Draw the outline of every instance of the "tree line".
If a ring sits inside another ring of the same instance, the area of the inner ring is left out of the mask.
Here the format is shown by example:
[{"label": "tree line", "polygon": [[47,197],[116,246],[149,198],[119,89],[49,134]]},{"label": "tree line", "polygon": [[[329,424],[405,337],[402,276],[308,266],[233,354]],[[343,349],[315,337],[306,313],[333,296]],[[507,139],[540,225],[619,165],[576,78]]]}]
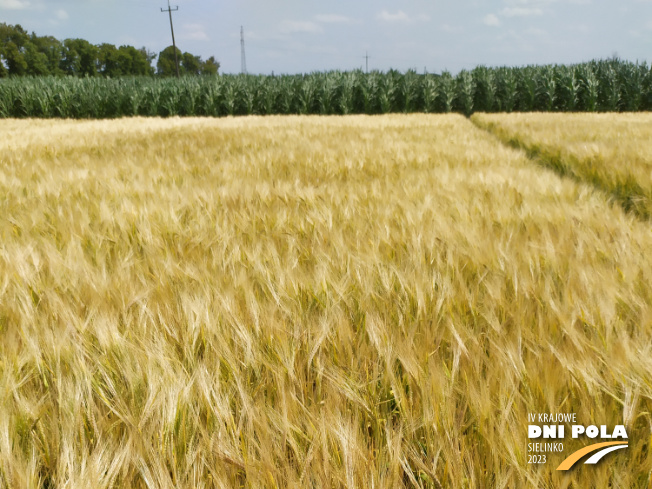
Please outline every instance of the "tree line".
[{"label": "tree line", "polygon": [[[118,47],[112,44],[106,43],[95,45],[84,39],[66,39],[62,42],[51,36],[38,36],[34,32],[30,34],[19,25],[10,25],[0,22],[0,78],[8,76],[68,76],[89,77],[100,76],[114,78],[124,76],[172,76],[176,74],[174,49],[171,45],[157,55],[143,47],[138,49],[133,46],[125,45]],[[220,66],[213,55],[206,60],[187,52],[177,49],[181,75],[217,75]],[[157,58],[156,69],[151,63]]]}]

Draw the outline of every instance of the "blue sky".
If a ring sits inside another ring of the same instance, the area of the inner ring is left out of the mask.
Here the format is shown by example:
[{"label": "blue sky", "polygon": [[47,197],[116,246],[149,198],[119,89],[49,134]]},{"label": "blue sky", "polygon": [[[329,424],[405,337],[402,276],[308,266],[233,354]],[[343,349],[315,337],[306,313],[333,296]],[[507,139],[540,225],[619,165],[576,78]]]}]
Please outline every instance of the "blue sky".
[{"label": "blue sky", "polygon": [[[372,0],[318,2],[313,0],[171,0],[180,10],[173,15],[178,48],[206,58],[212,54],[221,62],[221,72],[238,72],[240,68],[240,25],[244,26],[248,72],[254,73],[292,73],[339,69],[345,70],[364,67],[365,53],[369,53],[369,68],[384,70],[391,68],[435,72],[447,69],[453,72],[483,64],[487,66],[577,62],[616,55],[627,60],[652,62],[652,0],[497,0],[477,1],[401,0],[392,2]],[[166,0],[0,0],[0,22],[19,25],[40,35],[49,34],[61,39],[79,37],[98,43],[131,44],[158,52],[171,43],[168,17],[159,10],[167,5]]]}]

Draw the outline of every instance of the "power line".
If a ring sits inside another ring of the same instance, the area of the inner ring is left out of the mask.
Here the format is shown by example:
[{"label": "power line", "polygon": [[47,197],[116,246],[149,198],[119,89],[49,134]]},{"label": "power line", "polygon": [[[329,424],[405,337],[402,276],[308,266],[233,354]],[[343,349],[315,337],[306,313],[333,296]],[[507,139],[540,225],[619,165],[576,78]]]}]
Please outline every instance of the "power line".
[{"label": "power line", "polygon": [[241,71],[242,75],[247,73],[246,62],[245,48],[244,31],[243,26],[241,26]]},{"label": "power line", "polygon": [[179,64],[176,45],[175,40],[173,27],[172,16],[172,11],[178,11],[179,7],[177,5],[173,10],[170,6],[169,0],[168,1],[168,8],[166,9],[161,8],[161,12],[168,12],[169,14],[173,46],[175,60],[176,74],[177,78],[180,78]]}]

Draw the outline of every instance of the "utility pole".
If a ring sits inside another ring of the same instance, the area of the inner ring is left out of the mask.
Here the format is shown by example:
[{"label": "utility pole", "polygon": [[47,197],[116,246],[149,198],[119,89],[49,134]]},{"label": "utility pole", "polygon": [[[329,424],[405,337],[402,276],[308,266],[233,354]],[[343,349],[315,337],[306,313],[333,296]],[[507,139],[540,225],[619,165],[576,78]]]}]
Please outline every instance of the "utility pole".
[{"label": "utility pole", "polygon": [[368,75],[368,61],[369,57],[368,52],[366,52],[365,57],[364,56],[366,63],[366,72]]},{"label": "utility pole", "polygon": [[241,26],[241,71],[242,75],[247,73],[246,62],[245,48],[244,31],[243,26]]},{"label": "utility pole", "polygon": [[168,8],[166,9],[161,8],[161,12],[169,12],[169,17],[171,29],[172,39],[175,59],[176,75],[178,79],[180,77],[179,64],[176,46],[173,27],[172,16],[172,11],[178,11],[179,7],[177,5],[173,10],[170,6],[169,0],[168,1]]}]

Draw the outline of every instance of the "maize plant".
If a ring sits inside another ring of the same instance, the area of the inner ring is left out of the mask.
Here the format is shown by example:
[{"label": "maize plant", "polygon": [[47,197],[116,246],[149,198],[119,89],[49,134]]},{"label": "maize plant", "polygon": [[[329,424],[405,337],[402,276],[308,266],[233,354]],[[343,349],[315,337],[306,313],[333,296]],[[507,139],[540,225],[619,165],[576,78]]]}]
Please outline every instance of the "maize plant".
[{"label": "maize plant", "polygon": [[636,111],[640,110],[642,98],[641,87],[643,79],[643,74],[641,68],[638,64],[625,64],[620,67],[619,76],[619,83],[621,87],[622,93],[621,97],[623,101],[623,108],[627,111]]},{"label": "maize plant", "polygon": [[589,65],[585,65],[580,68],[579,72],[581,84],[581,96],[583,109],[590,112],[593,112],[597,110],[598,95],[598,80],[591,66]]},{"label": "maize plant", "polygon": [[380,88],[379,95],[380,109],[381,113],[389,113],[394,111],[394,106],[400,104],[394,104],[400,89],[395,82],[395,72],[390,72],[387,76],[382,78],[383,82]]},{"label": "maize plant", "polygon": [[516,106],[518,95],[518,88],[517,79],[513,69],[509,68],[502,68],[495,70],[496,80],[496,107],[498,111],[512,112]]},{"label": "maize plant", "polygon": [[599,86],[599,100],[601,110],[608,111],[618,111],[620,106],[620,84],[616,70],[610,65],[606,64],[599,67],[598,76],[600,81]]},{"label": "maize plant", "polygon": [[300,85],[299,102],[299,114],[309,114],[313,113],[313,104],[315,101],[316,86],[315,88],[314,78],[308,78]]},{"label": "maize plant", "polygon": [[379,92],[381,88],[380,73],[375,71],[363,77],[360,83],[361,88],[360,93],[362,100],[362,105],[361,110],[366,114],[376,114],[380,112],[380,103]]},{"label": "maize plant", "polygon": [[556,99],[558,109],[564,111],[576,111],[579,101],[580,83],[577,76],[575,67],[571,67],[561,66],[556,71],[556,88],[557,92]]},{"label": "maize plant", "polygon": [[470,115],[473,111],[473,95],[475,88],[474,80],[470,72],[463,69],[456,78],[457,92],[456,103],[457,101],[457,109],[466,115]]},{"label": "maize plant", "polygon": [[421,83],[420,82],[420,78],[414,70],[408,70],[403,77],[403,94],[404,98],[403,111],[407,113],[417,112],[423,107]]},{"label": "maize plant", "polygon": [[257,97],[259,90],[258,88],[259,78],[245,75],[243,82],[243,87],[244,87],[242,95],[243,100],[244,112],[246,115],[259,114],[259,110],[257,108],[260,104],[256,104]]},{"label": "maize plant", "polygon": [[277,112],[277,105],[279,97],[279,85],[278,78],[271,76],[273,77],[267,77],[261,80],[260,91],[261,114],[273,114]]},{"label": "maize plant", "polygon": [[278,86],[277,113],[282,114],[289,114],[293,112],[293,95],[292,91],[294,88],[290,80],[285,76],[278,79]]},{"label": "maize plant", "polygon": [[475,81],[475,89],[473,106],[475,110],[483,112],[490,112],[495,111],[497,87],[495,79],[496,75],[495,71],[482,66],[476,68],[472,71],[472,75]]},{"label": "maize plant", "polygon": [[340,113],[344,115],[353,113],[354,88],[355,86],[355,73],[350,72],[343,75],[341,93],[340,104],[339,102]]},{"label": "maize plant", "polygon": [[180,115],[180,104],[181,98],[180,87],[176,85],[170,84],[164,88],[162,95],[163,103],[161,104],[162,108],[162,113],[159,115],[166,116],[175,116]]},{"label": "maize plant", "polygon": [[201,92],[199,115],[210,116],[216,116],[220,115],[220,107],[222,103],[221,95],[220,85],[209,85]]},{"label": "maize plant", "polygon": [[226,84],[224,94],[224,104],[225,110],[228,115],[237,115],[241,113],[240,107],[241,105],[240,82],[240,78],[236,77],[230,80]]},{"label": "maize plant", "polygon": [[518,89],[519,99],[519,111],[532,111],[536,110],[536,98],[537,92],[536,77],[536,69],[533,67],[527,67],[524,69],[519,71]]},{"label": "maize plant", "polygon": [[[143,106],[141,109],[141,115],[150,116],[156,116],[158,112],[158,108],[160,104],[161,93],[160,86],[156,86],[152,85],[145,88],[143,98]],[[218,115],[219,112],[217,111],[206,114],[208,115]]]},{"label": "maize plant", "polygon": [[641,90],[642,94],[642,105],[641,109],[647,111],[652,110],[652,67],[648,67],[644,65],[642,68],[644,75],[642,82]]},{"label": "maize plant", "polygon": [[339,82],[342,74],[338,72],[331,72],[321,76],[321,84],[318,99],[320,109],[319,110],[320,113],[326,115],[335,113],[335,103],[337,99],[337,93]]},{"label": "maize plant", "polygon": [[179,105],[178,110],[180,115],[189,116],[196,114],[197,110],[198,100],[201,98],[199,86],[193,78],[185,88],[185,90],[180,91],[179,96]]},{"label": "maize plant", "polygon": [[424,102],[424,112],[429,113],[433,113],[437,112],[437,108],[436,104],[438,95],[438,78],[434,75],[427,75],[425,79],[423,92]]},{"label": "maize plant", "polygon": [[538,110],[547,111],[552,111],[555,107],[555,95],[556,87],[555,72],[552,66],[545,66],[536,71],[537,96],[538,100],[537,107]]},{"label": "maize plant", "polygon": [[441,101],[442,111],[449,114],[453,109],[453,103],[456,97],[455,82],[452,76],[448,71],[444,71],[441,76],[440,80],[439,89],[439,96]]}]

